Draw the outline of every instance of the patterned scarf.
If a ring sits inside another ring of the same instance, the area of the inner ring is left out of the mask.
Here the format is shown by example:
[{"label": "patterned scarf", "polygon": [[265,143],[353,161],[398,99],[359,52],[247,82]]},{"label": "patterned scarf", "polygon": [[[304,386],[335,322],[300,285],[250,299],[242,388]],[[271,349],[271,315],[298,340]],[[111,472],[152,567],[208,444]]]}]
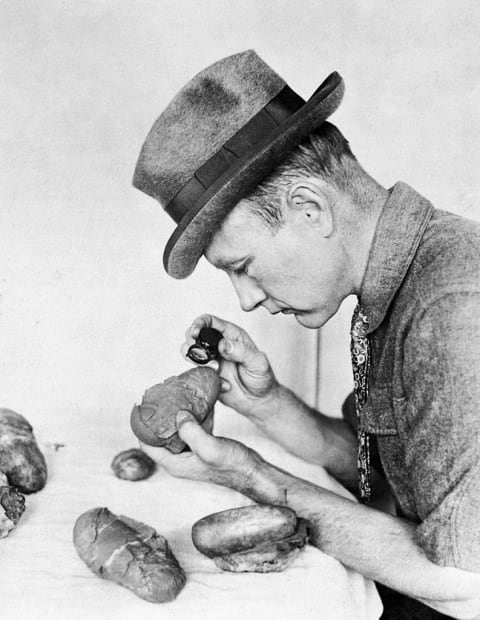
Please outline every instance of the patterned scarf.
[{"label": "patterned scarf", "polygon": [[368,319],[362,311],[358,303],[353,314],[351,328],[351,352],[354,383],[354,389],[358,431],[358,446],[357,461],[359,480],[360,501],[367,504],[370,500],[371,494],[371,473],[369,435],[362,427],[362,415],[368,396],[368,376],[370,364],[370,346],[367,334],[368,326]]}]

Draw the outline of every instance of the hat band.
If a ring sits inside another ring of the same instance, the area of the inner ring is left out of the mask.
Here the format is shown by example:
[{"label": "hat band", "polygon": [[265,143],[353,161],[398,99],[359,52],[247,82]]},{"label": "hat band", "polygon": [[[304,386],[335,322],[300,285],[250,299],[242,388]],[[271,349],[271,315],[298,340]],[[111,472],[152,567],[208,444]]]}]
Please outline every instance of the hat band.
[{"label": "hat band", "polygon": [[201,166],[166,206],[165,210],[174,220],[178,224],[207,190],[231,167],[241,159],[251,154],[255,146],[265,140],[284,122],[304,105],[305,101],[288,86],[285,86],[268,104],[254,116],[213,155]]}]

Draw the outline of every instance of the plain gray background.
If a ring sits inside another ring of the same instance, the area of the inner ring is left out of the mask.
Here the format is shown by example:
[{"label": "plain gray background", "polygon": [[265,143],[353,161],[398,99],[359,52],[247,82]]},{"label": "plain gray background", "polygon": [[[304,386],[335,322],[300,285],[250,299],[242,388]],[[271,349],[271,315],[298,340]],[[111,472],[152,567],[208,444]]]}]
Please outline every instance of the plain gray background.
[{"label": "plain gray background", "polygon": [[479,118],[480,91],[479,4],[473,0],[382,2],[378,0],[297,1],[254,0],[28,1],[0,1],[1,106],[0,321],[0,403],[26,414],[42,437],[60,440],[77,424],[101,416],[127,435],[129,409],[148,386],[187,368],[178,352],[185,329],[196,315],[208,310],[245,325],[270,356],[279,376],[312,403],[318,396],[322,407],[334,415],[351,384],[347,335],[349,307],[321,331],[320,384],[315,378],[316,334],[298,327],[291,317],[271,318],[262,311],[247,316],[241,312],[227,279],[204,263],[188,281],[174,281],[163,272],[162,251],[174,225],[155,202],[130,186],[138,151],[152,123],[177,90],[200,69],[223,56],[252,47],[306,99],[331,70],[338,70],[346,80],[346,98],[332,120],[345,133],[362,164],[387,187],[403,179],[440,207],[475,217],[480,193]]},{"label": "plain gray background", "polygon": [[[187,281],[174,281],[163,272],[161,253],[174,226],[156,203],[130,186],[138,151],[153,121],[179,88],[203,67],[229,54],[252,47],[306,99],[330,72],[337,69],[346,80],[346,97],[332,120],[345,133],[361,163],[387,187],[402,179],[441,207],[473,217],[480,216],[480,118],[480,4],[474,0],[387,1],[373,0],[97,0],[0,0],[0,144],[2,165],[0,169],[0,406],[16,409],[30,420],[49,462],[49,483],[44,491],[28,501],[28,510],[15,536],[7,540],[17,572],[4,570],[3,585],[12,579],[5,602],[17,617],[36,617],[45,606],[59,604],[71,595],[62,591],[62,583],[87,588],[98,588],[98,599],[103,602],[104,584],[87,574],[71,548],[71,525],[80,511],[101,501],[123,512],[126,504],[108,467],[113,448],[131,447],[133,439],[128,420],[132,404],[140,399],[145,388],[187,368],[179,353],[184,330],[198,313],[211,311],[246,326],[269,355],[280,379],[334,416],[351,385],[348,329],[352,300],[320,331],[320,352],[316,332],[299,328],[291,317],[271,317],[261,310],[250,315],[242,313],[227,279],[203,263]],[[161,506],[165,489],[189,489],[164,475],[155,494],[138,485],[131,490],[129,514],[169,529]],[[234,414],[219,408],[219,429],[252,441],[251,428]],[[73,574],[59,575],[64,563]],[[284,454],[277,454],[277,464],[285,465]],[[31,579],[16,579],[26,569]],[[57,453],[52,442],[66,444]]]}]

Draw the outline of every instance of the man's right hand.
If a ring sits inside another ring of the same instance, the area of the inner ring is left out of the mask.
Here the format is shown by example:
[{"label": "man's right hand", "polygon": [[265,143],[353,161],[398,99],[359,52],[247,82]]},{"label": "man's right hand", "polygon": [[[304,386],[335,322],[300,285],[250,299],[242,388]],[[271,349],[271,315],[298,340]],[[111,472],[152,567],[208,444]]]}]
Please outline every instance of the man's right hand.
[{"label": "man's right hand", "polygon": [[279,385],[272,370],[266,355],[258,349],[247,333],[241,328],[234,324],[209,314],[205,314],[195,319],[190,327],[186,332],[186,341],[181,349],[184,357],[203,327],[213,327],[222,333],[223,337],[219,344],[219,373],[222,380],[222,386],[219,401],[248,417],[254,419],[259,417],[268,410],[269,404],[274,398]]},{"label": "man's right hand", "polygon": [[186,341],[181,351],[185,355],[203,327],[212,327],[220,331],[223,337],[219,344],[218,370],[222,381],[222,389],[219,400],[252,420],[268,437],[301,459],[322,466],[346,486],[357,485],[357,471],[356,438],[343,420],[326,416],[308,405],[291,390],[277,382],[266,355],[258,349],[246,332],[238,326],[207,313],[197,318],[186,332]]}]

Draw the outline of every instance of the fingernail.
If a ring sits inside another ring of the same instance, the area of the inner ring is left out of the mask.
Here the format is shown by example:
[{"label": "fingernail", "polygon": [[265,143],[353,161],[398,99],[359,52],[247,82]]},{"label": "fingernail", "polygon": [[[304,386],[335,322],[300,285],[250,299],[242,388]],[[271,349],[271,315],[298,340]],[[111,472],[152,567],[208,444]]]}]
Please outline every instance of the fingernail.
[{"label": "fingernail", "polygon": [[177,412],[176,416],[176,420],[177,428],[187,421],[191,420],[192,419],[192,415],[189,411],[181,410]]},{"label": "fingernail", "polygon": [[231,352],[232,348],[232,344],[228,341],[224,339],[222,347],[224,352],[228,354],[229,353]]}]

